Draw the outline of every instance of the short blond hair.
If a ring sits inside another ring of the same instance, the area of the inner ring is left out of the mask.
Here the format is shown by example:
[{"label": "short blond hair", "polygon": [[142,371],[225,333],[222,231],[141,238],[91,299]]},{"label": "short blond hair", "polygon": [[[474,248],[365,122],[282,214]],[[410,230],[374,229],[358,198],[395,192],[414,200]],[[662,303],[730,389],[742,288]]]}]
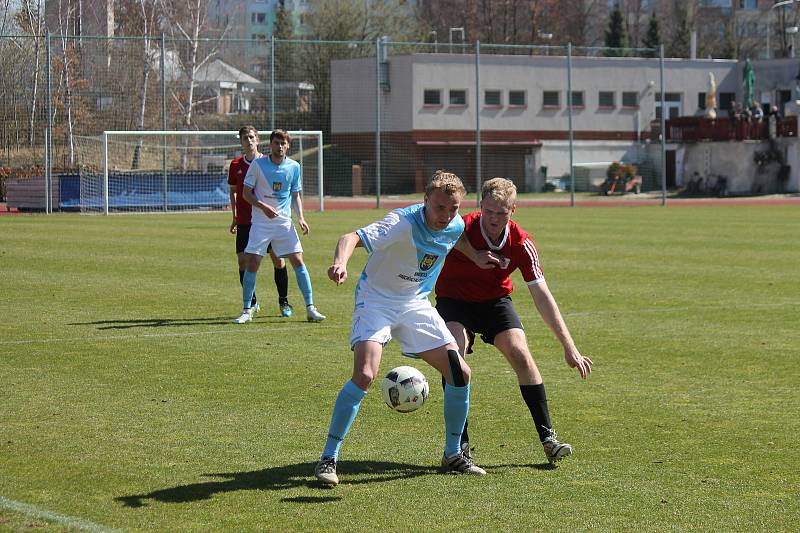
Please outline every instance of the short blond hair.
[{"label": "short blond hair", "polygon": [[483,183],[482,188],[482,194],[481,198],[485,198],[489,197],[496,201],[510,206],[515,203],[517,191],[516,187],[512,181],[508,179],[500,177],[495,177]]},{"label": "short blond hair", "polygon": [[456,174],[441,170],[437,170],[432,176],[425,190],[425,194],[429,196],[436,190],[440,190],[449,195],[458,195],[463,198],[466,194],[466,190],[461,180]]}]

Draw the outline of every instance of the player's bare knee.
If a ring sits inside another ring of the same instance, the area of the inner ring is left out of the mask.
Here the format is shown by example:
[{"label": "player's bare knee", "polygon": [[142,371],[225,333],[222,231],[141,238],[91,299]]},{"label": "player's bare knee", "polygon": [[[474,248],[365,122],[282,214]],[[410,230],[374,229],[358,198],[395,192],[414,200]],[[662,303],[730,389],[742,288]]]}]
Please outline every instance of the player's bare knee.
[{"label": "player's bare knee", "polygon": [[368,390],[376,379],[375,373],[363,372],[355,372],[352,377],[352,380],[354,384],[363,390]]}]

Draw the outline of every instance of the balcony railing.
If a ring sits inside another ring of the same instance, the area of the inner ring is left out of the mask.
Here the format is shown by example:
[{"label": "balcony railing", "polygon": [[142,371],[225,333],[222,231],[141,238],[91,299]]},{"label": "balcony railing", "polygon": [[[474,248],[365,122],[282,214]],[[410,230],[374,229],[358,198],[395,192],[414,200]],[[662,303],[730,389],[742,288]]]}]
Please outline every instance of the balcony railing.
[{"label": "balcony railing", "polygon": [[[672,119],[666,121],[667,141],[672,142],[682,142],[748,140],[765,140],[775,137],[797,137],[797,116],[777,118],[774,127],[774,134],[770,132],[770,119],[754,120],[747,121],[743,119],[735,120],[726,117],[713,119],[702,117],[680,117]],[[658,128],[656,120],[652,131],[657,134]]]}]

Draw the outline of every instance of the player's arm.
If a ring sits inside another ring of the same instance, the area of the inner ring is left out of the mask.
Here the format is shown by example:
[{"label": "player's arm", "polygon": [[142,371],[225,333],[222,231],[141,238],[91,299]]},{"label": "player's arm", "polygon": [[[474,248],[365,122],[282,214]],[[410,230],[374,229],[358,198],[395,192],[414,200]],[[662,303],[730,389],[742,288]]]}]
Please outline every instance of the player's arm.
[{"label": "player's arm", "polygon": [[232,215],[232,221],[230,227],[230,232],[235,234],[237,230],[236,217],[237,219],[236,198],[236,185],[229,185],[229,193],[230,203]]},{"label": "player's arm", "polygon": [[310,228],[309,227],[304,218],[304,214],[301,191],[297,191],[292,193],[291,200],[292,209],[293,209],[298,220],[298,223],[304,235],[308,234]]},{"label": "player's arm", "polygon": [[254,193],[254,188],[245,184],[243,188],[243,198],[254,207],[260,209],[269,219],[275,218],[278,214],[272,207],[257,199]]},{"label": "player's arm", "polygon": [[334,255],[333,264],[328,268],[328,277],[338,285],[342,284],[347,278],[347,264],[352,254],[357,247],[362,247],[363,243],[357,233],[352,232],[342,236],[339,240],[336,247]]},{"label": "player's arm", "polygon": [[489,250],[483,250],[479,251],[474,248],[469,241],[465,233],[463,233],[455,245],[455,249],[463,254],[480,268],[487,269],[493,268],[500,265],[500,261],[498,257]]},{"label": "player's arm", "polygon": [[553,332],[563,346],[565,361],[572,368],[576,368],[584,379],[591,373],[592,361],[589,357],[582,356],[575,345],[557,304],[545,281],[541,279],[538,283],[533,283],[528,286],[538,312],[546,324]]}]

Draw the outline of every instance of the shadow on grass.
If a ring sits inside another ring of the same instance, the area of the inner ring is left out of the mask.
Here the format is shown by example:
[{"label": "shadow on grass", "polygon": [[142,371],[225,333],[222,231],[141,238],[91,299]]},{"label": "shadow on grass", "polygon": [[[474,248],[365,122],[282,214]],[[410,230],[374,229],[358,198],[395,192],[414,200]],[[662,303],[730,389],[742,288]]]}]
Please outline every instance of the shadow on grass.
[{"label": "shadow on grass", "polygon": [[[222,325],[231,325],[232,321],[235,316],[192,318],[158,318],[135,320],[104,320],[89,322],[83,322],[69,323],[66,325],[79,326],[96,326],[100,330],[117,330],[136,328],[151,328],[171,326]],[[286,322],[286,319],[276,315],[274,316],[265,316],[256,318],[253,323],[260,323],[258,322],[271,323]]]},{"label": "shadow on grass", "polygon": [[[219,479],[156,490],[150,493],[116,497],[115,500],[127,507],[136,508],[147,506],[147,500],[169,503],[182,503],[210,499],[214,494],[246,490],[286,490],[299,487],[331,489],[315,480],[313,474],[316,463],[309,462],[246,472],[208,474],[204,476]],[[438,470],[432,466],[423,466],[400,463],[377,461],[342,461],[339,465],[339,472],[344,475],[343,483],[353,485],[376,483],[436,474]],[[301,503],[322,503],[340,499],[332,496],[316,497],[304,496],[284,499],[282,501]]]},{"label": "shadow on grass", "polygon": [[558,466],[545,462],[546,463],[530,464],[513,464],[491,465],[481,465],[487,472],[504,470],[509,469],[532,469],[544,471],[558,470]]}]

